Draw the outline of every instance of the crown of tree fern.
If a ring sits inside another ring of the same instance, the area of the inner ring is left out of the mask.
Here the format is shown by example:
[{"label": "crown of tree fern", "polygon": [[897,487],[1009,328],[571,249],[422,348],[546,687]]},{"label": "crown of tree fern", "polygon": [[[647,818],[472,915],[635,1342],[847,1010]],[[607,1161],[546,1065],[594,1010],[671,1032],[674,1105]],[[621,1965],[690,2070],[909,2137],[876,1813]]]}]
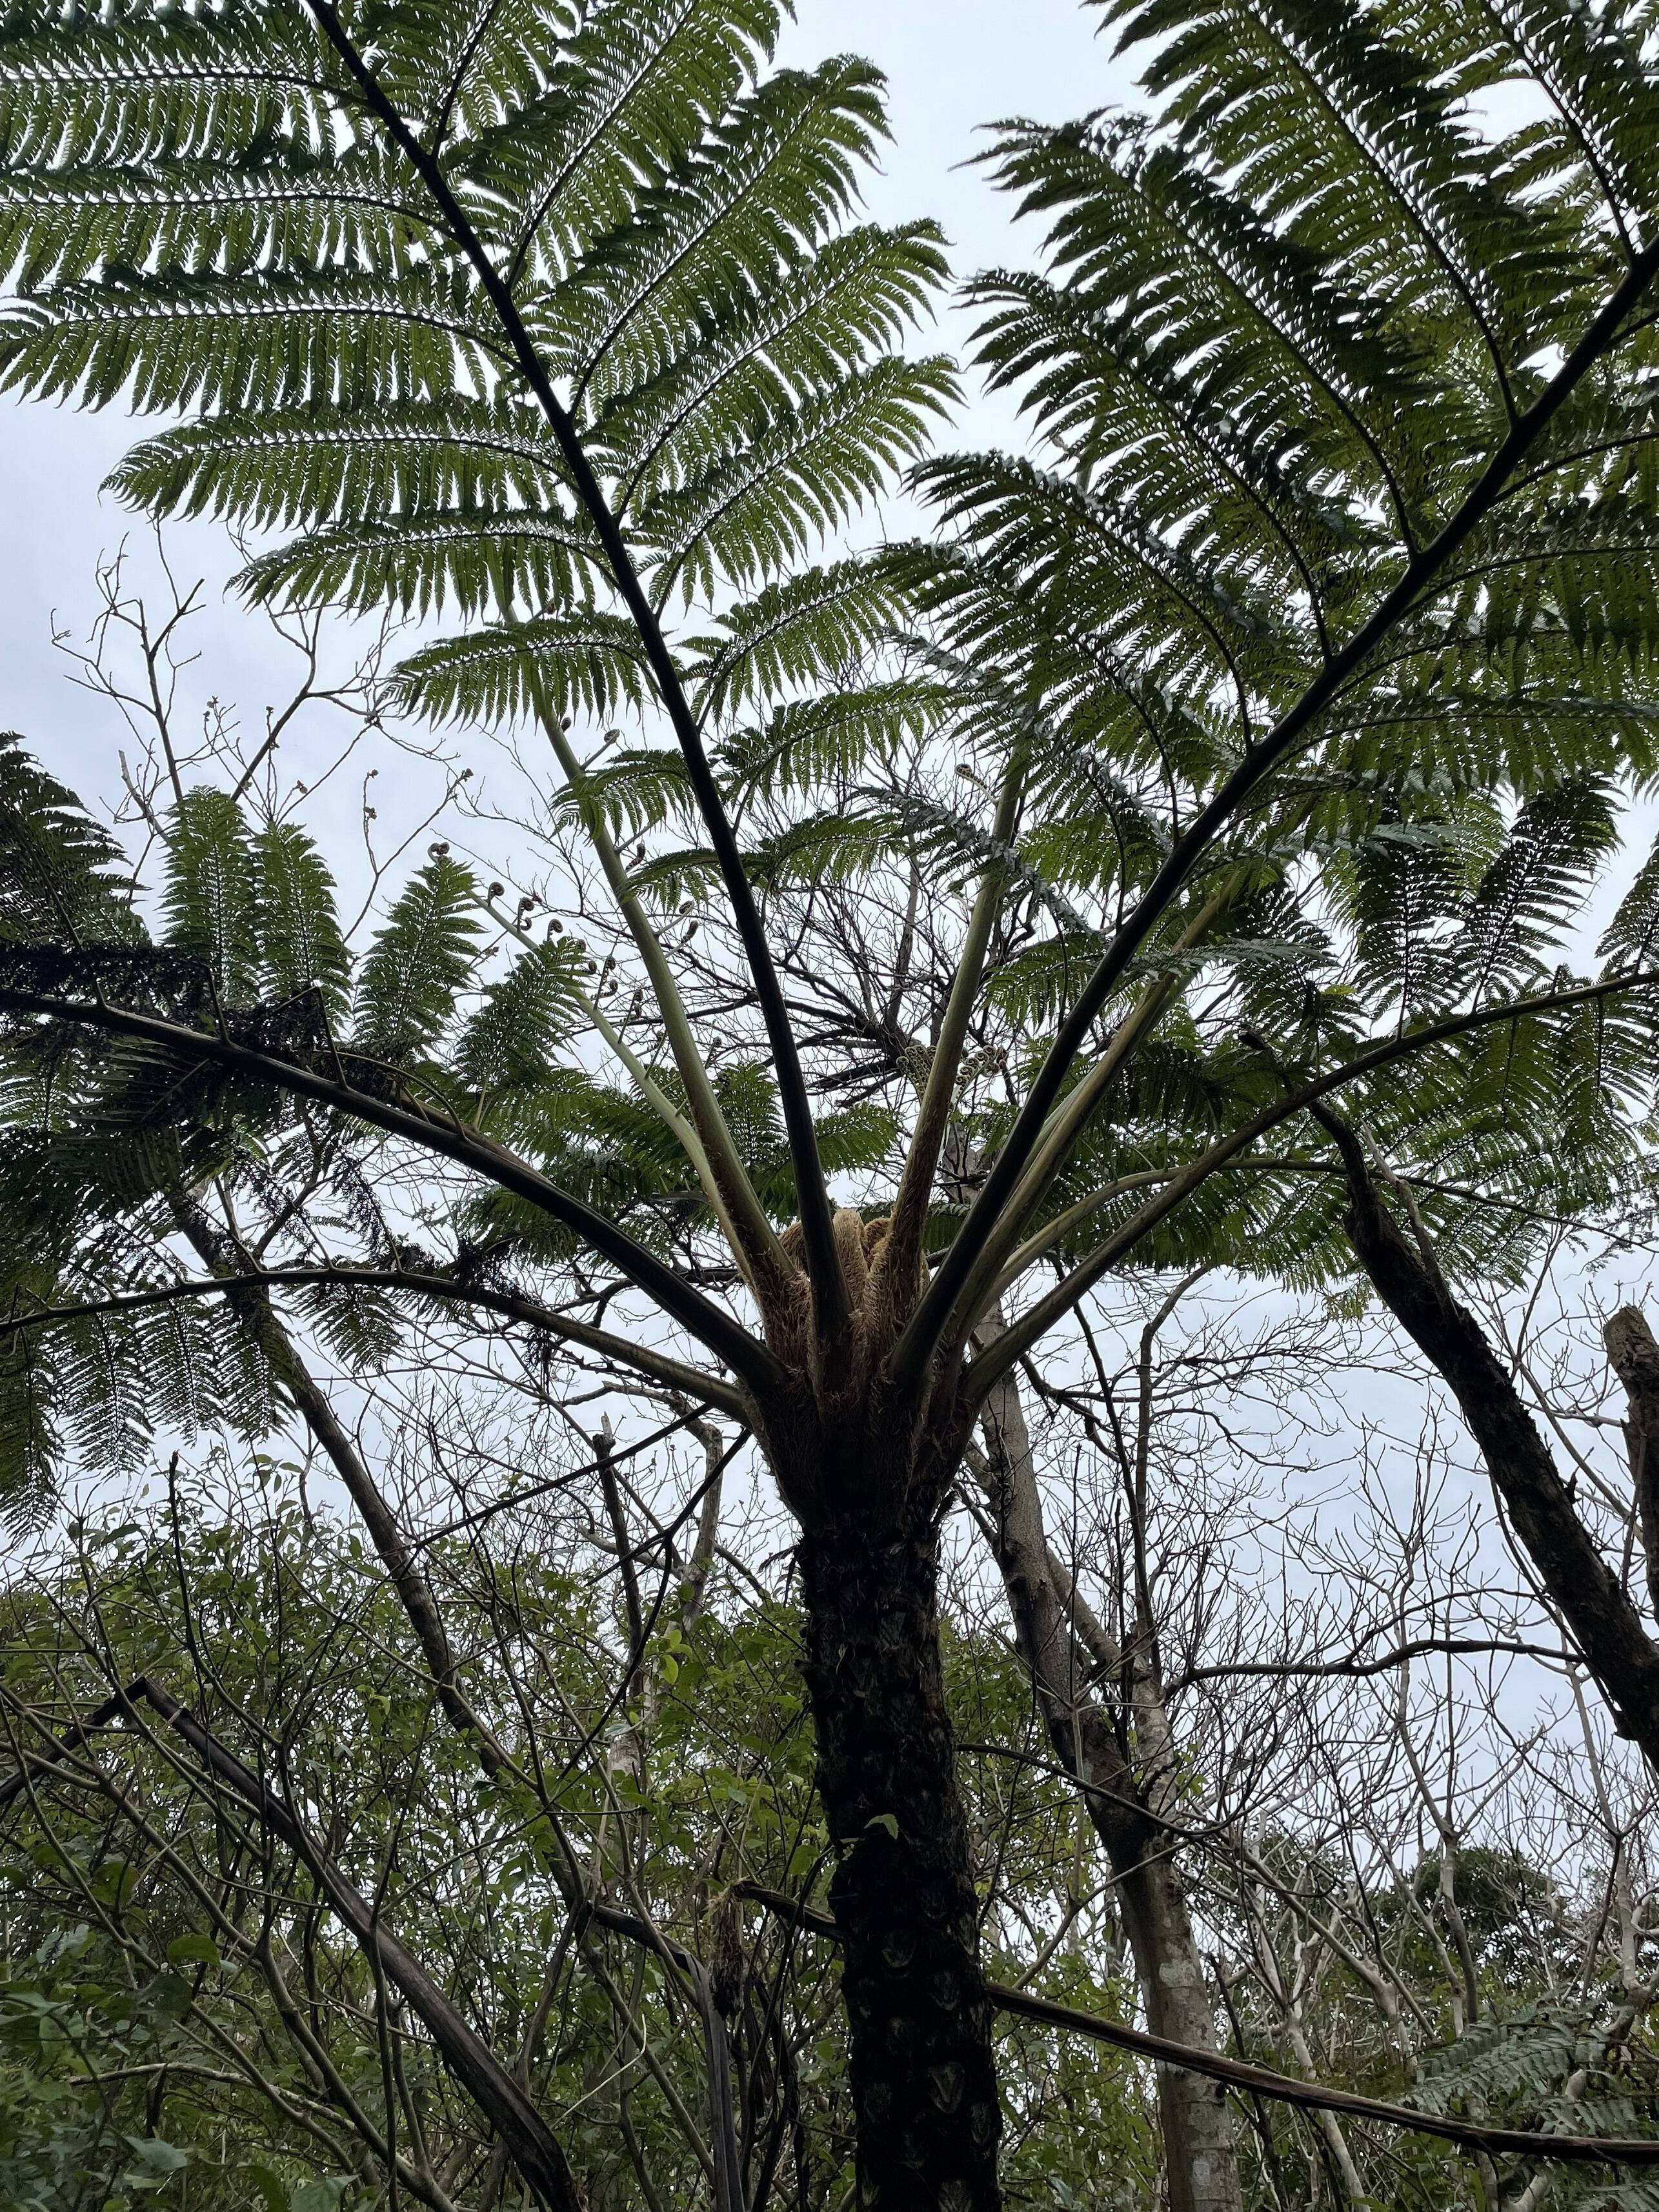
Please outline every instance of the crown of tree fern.
[{"label": "crown of tree fern", "polygon": [[[924,460],[915,476],[941,526],[933,544],[812,567],[817,544],[921,447],[952,377],[898,350],[944,273],[938,233],[855,222],[857,181],[883,133],[878,79],[857,61],[775,71],[767,6],[611,4],[591,9],[285,6],[11,12],[0,43],[6,234],[19,279],[0,370],[14,388],[187,414],[128,455],[114,482],[152,514],[211,514],[275,537],[244,572],[251,593],[452,612],[466,626],[413,653],[392,679],[404,709],[434,719],[541,722],[667,713],[677,741],[567,757],[550,818],[600,841],[613,893],[658,915],[734,877],[708,806],[743,823],[748,873],[777,899],[902,867],[951,902],[993,871],[1010,918],[982,1000],[1011,1063],[1036,1076],[1129,915],[1161,916],[1094,1005],[1153,1018],[1133,1054],[1071,1064],[1091,1105],[994,1240],[1000,1255],[1088,1256],[1126,1224],[1146,1264],[1224,1257],[1315,1279],[1343,1260],[1318,1132],[1295,1121],[1164,1218],[1146,1218],[1145,1189],[1342,1057],[1382,1048],[1347,1093],[1376,1144],[1434,1168],[1424,1203],[1454,1249],[1510,1265],[1536,1218],[1616,1196],[1636,1162],[1649,1031],[1639,991],[1462,1034],[1460,1018],[1586,984],[1562,964],[1576,915],[1655,766],[1655,337],[1636,307],[1653,253],[1656,96],[1635,12],[1162,5],[1110,11],[1146,51],[1153,113],[1003,127],[989,163],[1048,240],[1043,265],[977,279],[981,365],[1022,397],[1033,449]],[[469,1098],[592,1205],[660,1243],[651,1192],[681,1186],[683,1223],[790,1205],[757,1136],[739,1137],[683,1029],[618,1091],[568,1063],[598,988],[580,955],[538,945],[478,1000],[478,885],[445,856],[416,875],[365,957],[348,960],[319,855],[212,792],[187,793],[167,823],[162,955],[134,945],[121,978],[146,1003],[248,1010],[255,1042],[349,1058],[366,1082]],[[19,788],[15,934],[73,947],[76,866],[102,898],[98,939],[136,937],[113,848]],[[1609,927],[1603,957],[1639,975],[1653,934],[1649,866]],[[957,1109],[966,1140],[993,1153],[1018,1124],[1011,1105],[968,1087]],[[188,1095],[210,1121],[237,1079],[198,1070]],[[47,894],[26,842],[51,830],[65,889]],[[992,795],[1018,782],[1012,836],[993,831]],[[946,744],[971,783],[917,772]],[[1200,847],[1182,854],[1219,792],[1234,797]],[[896,1065],[884,1127],[908,1118]],[[641,1161],[615,1156],[619,1113]],[[1516,83],[1532,119],[1502,124]]]}]

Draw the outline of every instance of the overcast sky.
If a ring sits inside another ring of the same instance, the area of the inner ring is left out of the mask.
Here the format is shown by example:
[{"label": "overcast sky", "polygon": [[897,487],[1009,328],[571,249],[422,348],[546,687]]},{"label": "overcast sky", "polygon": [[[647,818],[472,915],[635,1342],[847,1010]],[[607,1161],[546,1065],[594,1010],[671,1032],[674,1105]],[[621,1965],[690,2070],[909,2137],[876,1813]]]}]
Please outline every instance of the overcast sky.
[{"label": "overcast sky", "polygon": [[[1097,15],[1067,0],[799,0],[799,20],[787,36],[782,58],[800,64],[842,50],[871,55],[889,76],[894,140],[870,189],[871,212],[886,221],[932,214],[945,225],[957,270],[967,273],[1012,251],[1004,209],[970,162],[985,122],[1023,113],[1058,120],[1123,96],[1127,80],[1097,29]],[[143,530],[98,488],[105,474],[143,428],[113,409],[98,416],[0,400],[0,458],[8,526],[0,551],[0,726],[19,729],[68,781],[108,791],[118,735],[108,709],[70,687],[50,641],[53,618],[82,635],[94,611],[93,571],[98,557],[131,534],[143,553]],[[175,556],[188,580],[205,572],[210,617],[197,627],[207,687],[237,701],[248,723],[286,686],[286,670],[259,623],[222,599],[223,581],[235,563],[219,532],[182,529],[173,533]],[[969,434],[984,437],[1007,417],[1003,410],[977,410]]]}]

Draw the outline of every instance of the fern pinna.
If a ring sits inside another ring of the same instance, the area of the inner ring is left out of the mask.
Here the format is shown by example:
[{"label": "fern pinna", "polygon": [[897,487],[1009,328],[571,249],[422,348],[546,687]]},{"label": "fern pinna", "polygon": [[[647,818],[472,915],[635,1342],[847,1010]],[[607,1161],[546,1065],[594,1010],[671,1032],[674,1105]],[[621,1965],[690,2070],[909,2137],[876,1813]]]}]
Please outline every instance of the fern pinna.
[{"label": "fern pinna", "polygon": [[[532,726],[550,751],[548,807],[582,836],[651,1017],[649,1045],[608,1012],[580,955],[538,942],[449,855],[434,852],[354,964],[315,850],[216,793],[178,794],[157,941],[138,929],[118,854],[15,747],[6,752],[12,1177],[14,1483],[44,1483],[57,1390],[96,1454],[211,1410],[257,1428],[270,1379],[296,1373],[272,1297],[372,1361],[408,1316],[465,1305],[744,1419],[797,1520],[820,1790],[835,1845],[860,2173],[867,2200],[983,2209],[998,2202],[996,2074],[934,1621],[938,1532],[974,1424],[1109,1270],[1218,1260],[1309,1280],[1349,1265],[1337,1215],[1369,1170],[1416,1177],[1412,1222],[1452,1267],[1504,1268],[1553,1212],[1579,1218],[1640,1182],[1651,1084],[1653,867],[1619,908],[1596,975],[1571,968],[1569,925],[1652,770],[1658,97],[1639,7],[1133,0],[1108,12],[1146,52],[1147,114],[1002,129],[993,169],[1048,233],[1043,264],[978,280],[981,363],[1026,399],[1032,450],[927,460],[915,477],[939,525],[927,544],[822,563],[821,544],[922,449],[956,386],[950,364],[903,349],[944,275],[939,233],[856,222],[856,177],[882,132],[878,80],[858,62],[775,70],[768,0],[107,2],[12,8],[0,27],[4,230],[16,288],[0,352],[9,389],[185,417],[131,453],[115,481],[151,514],[212,514],[265,537],[242,577],[256,599],[402,608],[462,625],[404,663],[398,687],[412,712]],[[945,915],[949,960],[925,994],[902,972],[872,1031],[890,1061],[881,1115],[824,1107],[844,1070],[798,1041],[784,972],[814,988],[810,932],[767,928],[814,879],[897,865]],[[663,912],[693,886],[719,893],[764,1067],[722,1064]],[[199,1204],[234,1187],[282,1222],[283,1178],[352,1193],[322,1261],[259,1247]],[[374,1197],[388,1154],[455,1165],[450,1249],[422,1249]],[[690,1342],[636,1341],[576,1309],[636,1290]],[[521,946],[507,980],[473,989],[481,920]],[[872,1218],[831,1202],[827,1174],[881,1166]],[[634,714],[645,741],[605,757],[575,726]],[[627,1080],[597,1084],[568,1044],[597,1033]]]}]

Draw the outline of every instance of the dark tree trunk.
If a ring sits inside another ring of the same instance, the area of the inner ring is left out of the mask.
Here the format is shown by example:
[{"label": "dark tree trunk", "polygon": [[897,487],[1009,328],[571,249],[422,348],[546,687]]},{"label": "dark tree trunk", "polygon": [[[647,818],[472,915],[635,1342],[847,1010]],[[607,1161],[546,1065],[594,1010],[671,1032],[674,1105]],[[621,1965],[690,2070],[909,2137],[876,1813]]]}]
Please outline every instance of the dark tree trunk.
[{"label": "dark tree trunk", "polygon": [[1333,1115],[1319,1115],[1341,1151],[1351,1194],[1346,1224],[1354,1249],[1384,1304],[1453,1389],[1514,1530],[1608,1704],[1617,1727],[1659,1766],[1659,1652],[1623,1586],[1578,1516],[1571,1493],[1512,1380],[1474,1315],[1455,1297],[1415,1224],[1408,1237],[1386,1206],[1353,1133]]},{"label": "dark tree trunk", "polygon": [[944,1693],[936,1609],[937,1540],[932,1512],[884,1525],[859,1512],[808,1528],[799,1549],[807,1626],[805,1672],[817,1733],[817,1784],[838,1858],[830,1895],[843,1942],[843,1991],[849,2032],[851,2085],[857,2121],[859,2203],[871,2212],[988,2212],[998,2205],[997,2156],[1000,2124],[988,2005],[980,1965],[977,1903]]}]

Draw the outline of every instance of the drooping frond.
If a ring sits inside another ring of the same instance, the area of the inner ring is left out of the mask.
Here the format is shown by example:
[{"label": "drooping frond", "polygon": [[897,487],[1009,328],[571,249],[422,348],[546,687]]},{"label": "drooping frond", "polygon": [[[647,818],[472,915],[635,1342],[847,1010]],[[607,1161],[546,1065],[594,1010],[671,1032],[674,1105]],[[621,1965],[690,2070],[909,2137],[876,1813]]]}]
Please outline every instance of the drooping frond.
[{"label": "drooping frond", "polygon": [[0,734],[0,935],[21,939],[40,937],[70,939],[125,938],[134,933],[125,856],[117,841],[90,817],[69,790],[40,767],[15,733]]},{"label": "drooping frond", "polygon": [[817,682],[826,681],[858,665],[877,641],[898,625],[907,601],[902,580],[891,563],[882,561],[846,561],[822,569],[810,569],[761,591],[724,614],[720,629],[697,643],[696,682],[706,710],[718,716]]},{"label": "drooping frond", "polygon": [[428,1048],[447,1029],[459,994],[473,975],[477,947],[477,887],[470,871],[445,854],[437,854],[415,875],[394,904],[363,958],[355,990],[353,1047],[374,1060],[396,1063]]},{"label": "drooping frond", "polygon": [[226,793],[205,788],[186,793],[175,811],[168,842],[164,906],[167,941],[206,965],[217,992],[230,1004],[246,1004],[255,994],[258,965],[254,923],[254,855],[241,811]]},{"label": "drooping frond", "polygon": [[315,990],[331,1018],[340,1014],[345,1006],[349,963],[335,907],[333,878],[313,842],[296,824],[273,823],[257,830],[252,837],[254,927],[261,971],[262,996],[280,1004]]},{"label": "drooping frond", "polygon": [[394,692],[407,711],[434,720],[463,720],[490,726],[533,719],[542,698],[560,714],[583,712],[594,717],[644,705],[647,679],[636,633],[628,621],[596,608],[548,614],[514,625],[495,625],[424,647],[403,662],[394,675]]}]

